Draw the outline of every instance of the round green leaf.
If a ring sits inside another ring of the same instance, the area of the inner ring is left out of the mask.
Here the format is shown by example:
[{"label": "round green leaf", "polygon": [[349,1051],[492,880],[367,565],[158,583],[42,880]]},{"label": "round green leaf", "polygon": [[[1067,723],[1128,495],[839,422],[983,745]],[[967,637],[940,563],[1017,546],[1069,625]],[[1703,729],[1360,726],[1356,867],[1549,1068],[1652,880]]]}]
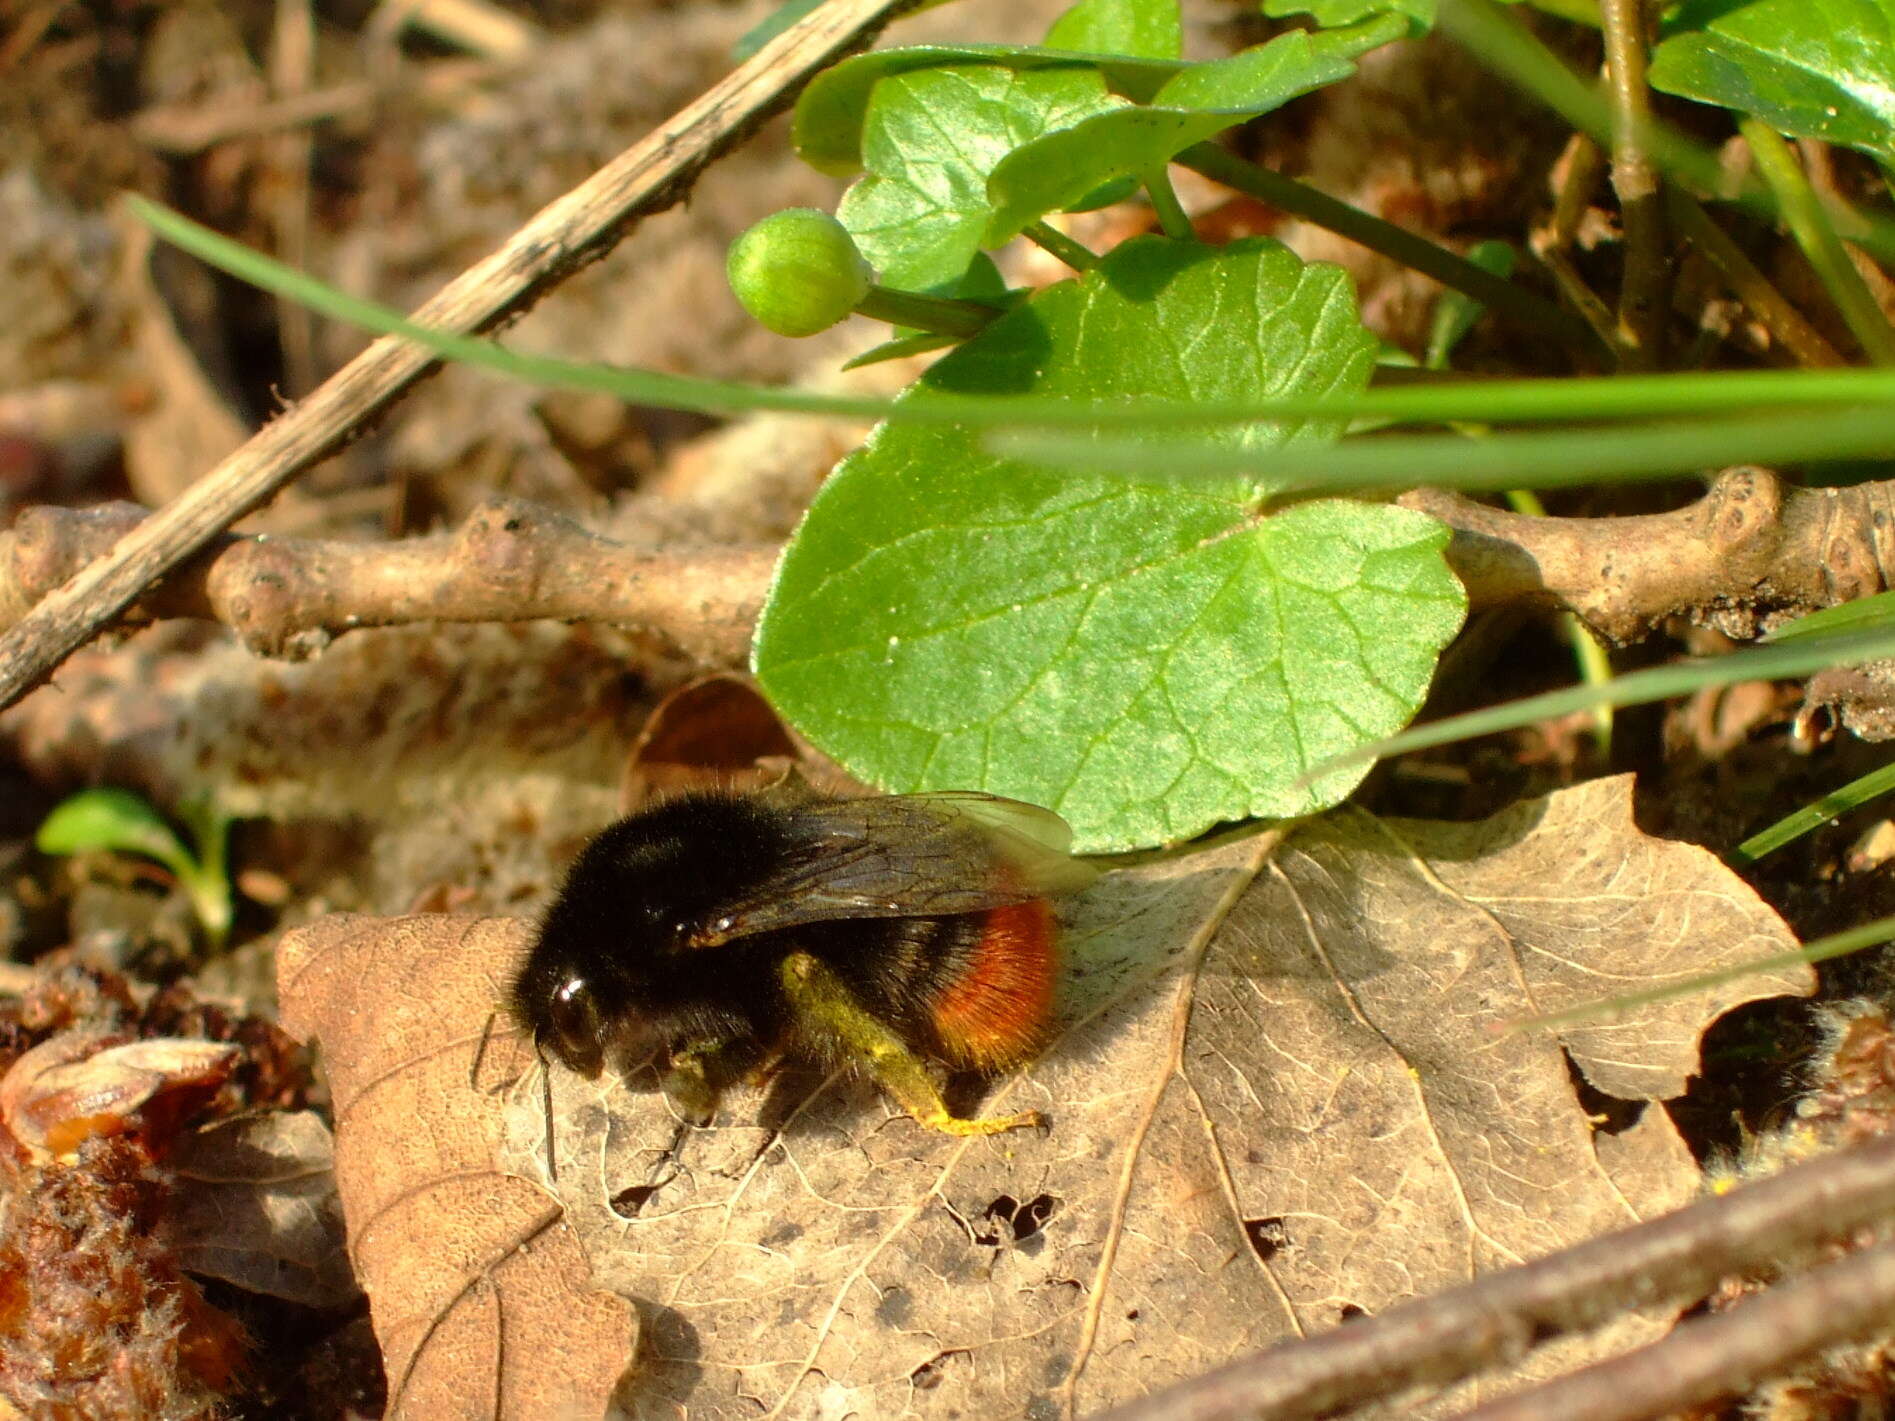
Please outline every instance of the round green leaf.
[{"label": "round green leaf", "polygon": [[874,51],[846,59],[819,74],[803,91],[792,116],[792,142],[799,156],[817,170],[839,177],[851,176],[864,167],[864,133],[872,95],[883,79],[924,70],[969,65],[997,65],[1021,71],[1090,69],[1102,75],[1110,91],[1143,102],[1186,65],[1175,59],[1146,59],[1131,55],[1083,55],[1040,47],[987,44],[958,44],[909,47]]},{"label": "round green leaf", "polygon": [[1424,35],[1432,28],[1435,17],[1435,0],[1263,0],[1262,13],[1276,18],[1308,13],[1321,28],[1339,28],[1381,14],[1398,14],[1405,18],[1410,38]]},{"label": "round green leaf", "polygon": [[1046,48],[1175,60],[1182,54],[1182,23],[1177,0],[1078,0],[1050,28],[1045,39]]},{"label": "round green leaf", "polygon": [[1855,147],[1887,163],[1895,163],[1895,0],[1716,0],[1716,4],[1688,4],[1674,26],[1676,32],[1655,49],[1649,80],[1658,89],[1753,115],[1782,132]]},{"label": "round green leaf", "polygon": [[992,212],[985,181],[996,164],[1024,142],[1125,103],[1108,94],[1099,72],[1088,67],[1021,71],[997,64],[923,70],[882,79],[873,92],[864,131],[863,155],[869,174],[849,188],[836,213],[887,286],[922,292],[960,277],[980,248]]},{"label": "round green leaf", "polygon": [[[1447,534],[1435,521],[1394,507],[1338,502],[1304,504],[1266,519],[1258,514],[1265,478],[1170,479],[1164,451],[1182,443],[1262,450],[1299,438],[1334,438],[1334,421],[1287,421],[1167,432],[1146,476],[1074,474],[995,454],[971,431],[918,424],[881,426],[824,487],[785,556],[759,629],[754,666],[770,696],[799,729],[857,773],[889,789],[980,788],[1053,806],[1073,824],[1081,850],[1100,851],[1178,840],[1224,820],[1303,813],[1337,801],[1360,779],[1361,766],[1299,784],[1315,764],[1405,725],[1425,693],[1439,649],[1461,624],[1465,598],[1441,557]],[[1375,347],[1357,319],[1345,276],[1260,238],[1217,249],[1148,237],[1121,245],[1082,279],[1047,289],[936,364],[922,388],[1113,402],[1143,397],[1224,401],[1363,388]]]}]

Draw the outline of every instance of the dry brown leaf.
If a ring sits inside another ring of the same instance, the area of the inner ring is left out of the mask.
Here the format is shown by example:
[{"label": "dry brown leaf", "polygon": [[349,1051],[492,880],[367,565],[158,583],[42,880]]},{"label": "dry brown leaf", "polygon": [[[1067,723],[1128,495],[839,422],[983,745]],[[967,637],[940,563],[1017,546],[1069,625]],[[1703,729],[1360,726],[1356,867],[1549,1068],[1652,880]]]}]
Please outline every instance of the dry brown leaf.
[{"label": "dry brown leaf", "polygon": [[601,1415],[632,1355],[638,1325],[627,1303],[590,1288],[583,1256],[548,1195],[524,1179],[497,1174],[493,1162],[502,1115],[487,1072],[494,1067],[518,1076],[518,1051],[491,1014],[520,935],[518,923],[444,916],[389,920],[333,916],[283,939],[279,956],[279,989],[285,1028],[323,1046],[331,1082],[337,1133],[337,1174],[356,1275],[367,1293],[388,1373],[391,1416],[532,1418]]},{"label": "dry brown leaf", "polygon": [[185,1182],[163,1222],[166,1240],[181,1267],[197,1275],[217,1278],[249,1291],[321,1308],[338,1308],[360,1295],[347,1261],[335,1175],[333,1139],[327,1126],[315,1111],[265,1113],[215,1122],[183,1140],[169,1162],[175,1175]]},{"label": "dry brown leaf", "polygon": [[[1575,1091],[1565,1052],[1612,1092],[1640,1099],[1680,1089],[1704,1026],[1737,1001],[1808,988],[1807,972],[1747,978],[1557,1038],[1497,1032],[1517,1017],[1790,947],[1784,925],[1705,850],[1648,839],[1631,824],[1628,780],[1581,786],[1476,825],[1377,820],[1358,811],[1110,875],[1071,906],[1064,1036],[1041,1062],[999,1086],[984,1111],[1039,1108],[1051,1130],[963,1141],[924,1132],[860,1081],[732,1097],[708,1130],[678,1125],[656,1092],[554,1072],[551,1150],[536,1067],[513,1080],[505,1167],[529,1175],[554,1158],[559,1193],[600,1285],[639,1301],[646,1337],[625,1400],[635,1416],[1058,1415],[1106,1406],[1284,1337],[1313,1332],[1676,1206],[1697,1189],[1697,1170],[1661,1109],[1615,1136],[1596,1132]],[[350,965],[328,950],[332,1017],[356,1024],[325,1044],[338,1085],[341,1147],[361,1149],[388,1209],[428,1186],[415,1140],[460,1110],[479,1024],[530,938],[529,925],[417,919],[318,929],[327,941],[357,940]],[[438,1270],[440,1230],[473,1201],[445,1193],[427,1223],[362,1223],[376,1211],[349,1199],[358,1255],[397,1237],[417,1254],[383,1272]],[[1533,1363],[1535,1373],[1606,1344],[1582,1340]],[[369,1108],[345,1079],[402,1096]],[[428,1099],[398,1082],[427,1059]],[[285,1001],[313,990],[285,967]],[[369,1281],[379,1320],[393,1307]],[[1631,1319],[1618,1342],[1654,1326]]]},{"label": "dry brown leaf", "polygon": [[[1042,1062],[1005,1085],[985,1109],[1039,1108],[1052,1117],[1050,1133],[961,1142],[925,1133],[860,1084],[829,1087],[797,1104],[733,1099],[711,1130],[681,1129],[656,1095],[555,1073],[558,1186],[602,1284],[644,1301],[650,1336],[634,1396],[634,1414],[695,1416],[1083,1413],[1201,1371],[1244,1351],[1415,1297],[1678,1205],[1698,1187],[1691,1158],[1661,1110],[1619,1135],[1596,1134],[1574,1091],[1562,1045],[1609,1091],[1638,1098],[1681,1090],[1704,1026],[1737,1001],[1808,988],[1807,972],[1752,978],[1558,1037],[1501,1035],[1495,1027],[1537,1011],[1791,947],[1788,929],[1705,850],[1644,838],[1631,823],[1629,781],[1590,783],[1477,825],[1381,821],[1352,810],[1302,827],[1280,846],[1269,835],[1109,877],[1073,907],[1066,1035]],[[546,1152],[537,1085],[520,1087],[511,1159],[527,1170]],[[1533,1361],[1536,1374],[1604,1344],[1582,1342]],[[1652,1325],[1627,1322],[1619,1345]]]},{"label": "dry brown leaf", "polygon": [[630,814],[662,795],[702,789],[760,790],[780,783],[791,773],[819,793],[845,797],[875,792],[807,742],[782,720],[750,676],[720,671],[688,682],[666,696],[649,714],[631,746],[620,782],[620,810]]}]

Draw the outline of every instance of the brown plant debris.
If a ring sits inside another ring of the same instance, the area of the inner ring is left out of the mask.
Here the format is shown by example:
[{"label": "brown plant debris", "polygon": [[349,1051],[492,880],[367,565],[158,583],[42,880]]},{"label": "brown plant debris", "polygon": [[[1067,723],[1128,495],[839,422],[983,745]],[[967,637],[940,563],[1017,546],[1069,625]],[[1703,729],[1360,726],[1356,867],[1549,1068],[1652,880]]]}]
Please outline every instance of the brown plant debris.
[{"label": "brown plant debris", "polygon": [[[1713,1187],[1725,1192],[1748,1180],[1764,1178],[1849,1145],[1888,1136],[1895,1121],[1895,1036],[1885,1004],[1859,999],[1828,1004],[1819,1011],[1825,1039],[1807,1070],[1806,1091],[1787,1120],[1747,1141],[1741,1155],[1712,1169]],[[1890,1354],[1895,1342],[1885,1325],[1858,1345],[1832,1348],[1807,1365],[1765,1383],[1748,1399],[1748,1412],[1771,1421],[1820,1421],[1875,1414],[1895,1398],[1895,1369]],[[1755,1270],[1730,1282],[1709,1300],[1712,1313],[1729,1313],[1784,1277],[1792,1260],[1783,1259],[1782,1266]],[[1831,1262],[1853,1248],[1888,1238],[1886,1228],[1864,1228],[1819,1250],[1813,1262]]]},{"label": "brown plant debris", "polygon": [[[182,1189],[178,1160],[205,1153],[196,1122],[247,1114],[245,1123],[292,1118],[254,1111],[301,1102],[309,1086],[305,1060],[284,1035],[262,1021],[238,1020],[174,987],[143,999],[121,976],[69,960],[42,965],[21,996],[0,1001],[0,1374],[0,1398],[34,1417],[138,1416],[174,1421],[214,1415],[253,1381],[251,1343],[240,1323],[210,1303],[190,1276],[204,1231],[196,1188]],[[222,1249],[269,1251],[289,1270],[319,1270],[322,1251],[334,1255],[334,1238],[277,1227],[219,1239]],[[242,1218],[256,1203],[234,1177],[220,1196],[230,1219]],[[304,1198],[319,1217],[328,1174],[309,1175]],[[329,1307],[350,1301],[354,1287],[331,1269]],[[240,1286],[270,1283],[254,1268]]]},{"label": "brown plant debris", "polygon": [[[142,599],[137,617],[204,617],[232,627],[251,650],[267,655],[306,655],[355,628],[416,622],[558,620],[615,624],[650,634],[689,665],[725,669],[743,664],[776,550],[762,543],[654,548],[616,543],[547,508],[505,498],[478,507],[457,533],[377,545],[311,540],[225,537]],[[1742,640],[1802,613],[1877,592],[1890,583],[1889,484],[1872,482],[1848,488],[1792,489],[1767,469],[1728,469],[1704,498],[1676,512],[1630,517],[1553,519],[1512,513],[1438,490],[1419,490],[1399,500],[1445,521],[1456,533],[1447,555],[1477,611],[1506,605],[1572,611],[1611,642],[1642,640],[1680,614]],[[29,508],[0,539],[0,628],[21,620],[40,600],[142,523],[143,510],[123,504],[81,511],[49,507]],[[1857,732],[1876,739],[1895,733],[1886,670],[1852,668],[1811,684],[1810,701],[1838,706]]]},{"label": "brown plant debris", "polygon": [[[910,0],[839,0],[802,17],[666,123],[528,221],[506,244],[457,278],[414,314],[418,323],[452,331],[482,331],[531,304],[533,297],[611,246],[637,219],[681,200],[702,168],[792,99],[808,78],[876,33],[908,7]],[[11,704],[92,636],[114,622],[149,588],[289,483],[435,366],[432,353],[400,337],[384,337],[354,359],[68,582],[41,599],[0,638],[0,704]]]},{"label": "brown plant debris", "polygon": [[82,1146],[73,1166],[40,1170],[14,1182],[4,1227],[0,1229],[0,1395],[32,1417],[122,1416],[181,1421],[218,1414],[220,1399],[239,1382],[247,1348],[237,1324],[208,1305],[148,1224],[164,1207],[167,1190],[139,1146],[126,1136],[101,1136]]}]

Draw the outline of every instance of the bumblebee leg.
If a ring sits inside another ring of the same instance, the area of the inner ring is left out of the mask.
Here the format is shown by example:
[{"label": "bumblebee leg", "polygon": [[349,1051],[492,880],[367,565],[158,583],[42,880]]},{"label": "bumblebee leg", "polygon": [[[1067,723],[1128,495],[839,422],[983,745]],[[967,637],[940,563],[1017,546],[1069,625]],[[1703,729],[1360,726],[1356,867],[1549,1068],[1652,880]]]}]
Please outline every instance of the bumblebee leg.
[{"label": "bumblebee leg", "polygon": [[921,1125],[945,1133],[964,1136],[990,1134],[1042,1125],[1043,1119],[1035,1110],[993,1119],[965,1119],[951,1114],[925,1064],[884,1024],[864,1009],[832,971],[808,953],[791,953],[779,968],[782,983],[799,1020],[841,1046],[847,1055],[863,1062],[880,1085]]},{"label": "bumblebee leg", "polygon": [[707,1125],[714,1116],[724,1086],[741,1072],[741,1063],[735,1061],[729,1044],[710,1039],[701,1039],[688,1042],[670,1053],[661,1076],[661,1086],[667,1098],[685,1121],[696,1126]]}]

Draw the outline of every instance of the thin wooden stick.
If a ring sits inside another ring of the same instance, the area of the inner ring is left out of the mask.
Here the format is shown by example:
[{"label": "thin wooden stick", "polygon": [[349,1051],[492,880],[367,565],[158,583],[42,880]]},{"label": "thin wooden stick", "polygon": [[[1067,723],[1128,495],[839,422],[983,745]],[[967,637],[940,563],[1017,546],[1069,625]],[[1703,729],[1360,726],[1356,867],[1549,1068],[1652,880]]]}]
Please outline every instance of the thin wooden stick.
[{"label": "thin wooden stick", "polygon": [[[522,310],[564,276],[605,253],[635,220],[679,202],[703,168],[785,106],[814,74],[866,41],[917,0],[830,0],[632,148],[536,215],[496,252],[461,275],[415,313],[416,322],[457,333],[484,331]],[[142,591],[339,446],[435,365],[431,352],[402,338],[379,339],[302,402],[268,425],[177,498],[132,531],[113,550],[47,597],[0,639],[0,709],[11,704],[44,679],[65,657],[118,618]]]},{"label": "thin wooden stick", "polygon": [[1668,306],[1664,221],[1657,170],[1645,146],[1650,120],[1647,86],[1644,0],[1601,0],[1600,10],[1606,41],[1612,116],[1612,181],[1620,203],[1624,237],[1624,268],[1618,314],[1629,369],[1660,369]]},{"label": "thin wooden stick", "polygon": [[1744,305],[1792,355],[1805,368],[1841,368],[1846,362],[1817,330],[1791,304],[1695,199],[1676,187],[1664,190],[1668,209],[1675,227],[1714,265]]},{"label": "thin wooden stick", "polygon": [[1738,1303],[1733,1310],[1689,1320],[1658,1342],[1465,1412],[1459,1421],[1539,1421],[1552,1416],[1567,1421],[1653,1421],[1724,1398],[1735,1397],[1840,1344],[1886,1336],[1891,1307],[1895,1307],[1895,1245],[1884,1244],[1819,1268]]}]

